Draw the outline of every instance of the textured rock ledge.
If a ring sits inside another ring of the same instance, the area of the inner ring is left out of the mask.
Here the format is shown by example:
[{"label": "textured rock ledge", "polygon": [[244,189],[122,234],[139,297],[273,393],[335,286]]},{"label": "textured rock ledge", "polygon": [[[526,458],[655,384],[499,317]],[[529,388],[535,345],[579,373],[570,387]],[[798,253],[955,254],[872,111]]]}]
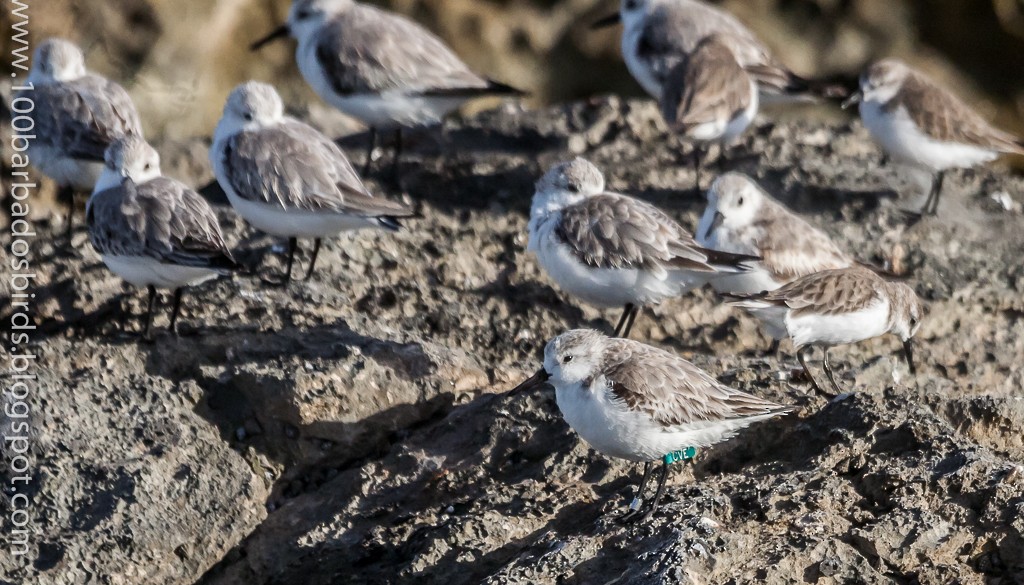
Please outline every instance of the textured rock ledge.
[{"label": "textured rock ledge", "polygon": [[[322,270],[311,282],[280,291],[241,276],[211,284],[187,297],[181,338],[163,334],[149,347],[120,332],[118,310],[141,314],[143,299],[109,275],[78,233],[79,257],[63,257],[39,239],[42,385],[33,399],[36,537],[30,565],[0,557],[0,578],[13,583],[259,584],[411,581],[440,583],[747,582],[1011,583],[1024,578],[1024,373],[1020,364],[1024,349],[1024,218],[990,198],[1006,192],[1020,210],[1023,178],[985,169],[953,176],[939,217],[907,227],[880,156],[859,127],[759,124],[724,166],[749,173],[864,260],[887,263],[908,277],[932,307],[919,335],[920,372],[908,378],[893,340],[877,340],[835,352],[842,384],[856,391],[830,403],[786,379],[795,362],[784,345],[782,362],[759,356],[766,343],[752,320],[701,292],[645,312],[633,334],[686,356],[729,383],[802,408],[796,416],[760,427],[672,475],[665,507],[648,526],[623,527],[613,521],[631,494],[625,465],[590,452],[561,420],[551,394],[511,397],[499,394],[534,369],[542,341],[572,326],[610,327],[608,315],[580,306],[553,289],[524,249],[526,216],[534,179],[552,162],[582,153],[607,172],[610,187],[654,201],[692,228],[702,208],[684,151],[660,132],[653,104],[604,99],[531,113],[508,107],[414,137],[403,166],[406,196],[421,203],[424,217],[399,234],[361,234],[329,242],[321,254]],[[168,172],[200,187],[210,182],[203,141],[160,144]],[[250,233],[226,208],[222,216],[230,238],[274,270],[281,264],[271,240]],[[355,157],[361,156],[359,136],[342,141]],[[393,186],[373,180],[376,191],[399,198]]]}]

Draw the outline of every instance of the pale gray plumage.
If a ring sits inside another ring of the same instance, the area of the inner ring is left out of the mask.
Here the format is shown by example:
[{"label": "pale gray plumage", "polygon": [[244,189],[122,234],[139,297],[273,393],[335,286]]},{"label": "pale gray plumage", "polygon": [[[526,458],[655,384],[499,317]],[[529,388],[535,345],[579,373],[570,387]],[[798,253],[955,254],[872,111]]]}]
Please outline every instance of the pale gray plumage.
[{"label": "pale gray plumage", "polygon": [[[598,370],[608,379],[612,393],[634,411],[643,412],[663,427],[689,426],[748,418],[761,418],[769,414],[780,414],[791,411],[791,407],[781,405],[726,386],[690,362],[666,351],[629,339],[607,338]],[[579,335],[601,335],[595,331],[580,330]]]},{"label": "pale gray plumage", "polygon": [[720,35],[712,35],[700,43],[669,75],[664,86],[661,103],[663,118],[677,131],[684,133],[697,126],[722,122],[723,130],[727,122],[741,116],[756,98],[749,76],[736,60],[726,38]]},{"label": "pale gray plumage", "polygon": [[33,89],[18,92],[18,96],[29,98],[34,102],[33,114],[35,139],[33,147],[51,147],[72,160],[102,161],[106,147],[118,139],[127,136],[142,136],[141,123],[135,107],[127,92],[118,84],[86,71],[81,51],[74,44],[62,39],[52,38],[42,42],[35,52],[32,71]]},{"label": "pale gray plumage", "polygon": [[899,84],[899,89],[882,109],[891,113],[903,108],[920,131],[929,137],[940,142],[964,144],[1006,153],[1024,154],[1024,140],[996,128],[950,91],[926,75],[897,59],[885,59],[874,64],[866,70],[862,78],[863,82],[874,85],[885,83]]},{"label": "pale gray plumage", "polygon": [[228,179],[239,197],[256,202],[276,205],[289,210],[321,211],[343,213],[367,217],[412,215],[412,210],[403,204],[372,196],[340,148],[316,130],[296,120],[286,118],[280,124],[238,133],[228,138],[224,151],[224,163]]},{"label": "pale gray plumage", "polygon": [[[709,244],[719,248],[724,239],[729,243],[728,247],[721,248],[732,252],[753,254],[762,257],[759,263],[777,283],[785,283],[814,272],[851,266],[855,262],[837,246],[826,233],[811,224],[775,199],[750,178],[740,173],[727,173],[716,179],[709,192],[709,198],[715,205],[709,205],[706,216],[715,209],[727,208],[726,213],[738,215],[745,198],[747,206],[753,206],[754,211],[745,222],[729,223],[716,230],[728,232],[728,238],[716,238],[717,244]],[[716,228],[707,225],[708,232],[701,235],[703,243],[711,242]]]},{"label": "pale gray plumage", "polygon": [[778,94],[791,86],[797,77],[774,58],[769,50],[735,17],[717,8],[693,0],[660,0],[646,17],[637,48],[637,57],[649,66],[653,77],[663,86],[671,72],[693,51],[702,40],[714,34],[719,35],[731,48],[737,61],[754,77],[762,88]]},{"label": "pale gray plumage", "polygon": [[736,267],[751,258],[707,249],[698,245],[687,231],[658,208],[646,202],[617,193],[603,193],[592,196],[561,210],[561,220],[554,234],[586,265],[598,268],[639,268],[658,271],[676,269],[715,272],[723,265]]},{"label": "pale gray plumage", "polygon": [[87,213],[90,240],[98,252],[104,255],[153,258],[161,263],[226,270],[234,268],[235,263],[225,242],[215,213],[203,197],[183,184],[165,177],[157,177],[139,185],[127,177],[119,186],[96,193],[91,197]]},{"label": "pale gray plumage", "polygon": [[99,76],[88,75],[77,80],[39,86],[30,95],[35,101],[34,117],[36,124],[35,131],[39,144],[58,148],[68,156],[77,159],[101,161],[106,147],[119,138],[127,136],[142,136],[141,123],[133,103],[125,90],[119,85]]},{"label": "pale gray plumage", "polygon": [[335,91],[341,95],[395,91],[428,95],[438,92],[450,93],[454,90],[483,90],[489,87],[489,81],[477,75],[439,38],[418,24],[402,16],[372,6],[354,3],[336,15],[330,25],[323,28],[317,40],[316,58],[325,71]]}]

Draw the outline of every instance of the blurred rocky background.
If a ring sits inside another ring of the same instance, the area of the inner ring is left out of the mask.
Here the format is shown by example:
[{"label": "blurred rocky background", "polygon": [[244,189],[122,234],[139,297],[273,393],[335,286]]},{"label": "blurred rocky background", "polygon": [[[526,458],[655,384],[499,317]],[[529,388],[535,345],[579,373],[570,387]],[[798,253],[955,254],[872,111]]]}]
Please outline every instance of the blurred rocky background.
[{"label": "blurred rocky background", "polygon": [[[285,19],[290,0],[51,0],[31,3],[33,42],[52,35],[68,37],[84,46],[90,68],[121,81],[135,97],[151,139],[192,137],[211,134],[227,92],[237,83],[252,78],[275,82],[294,111],[308,116],[318,125],[342,131],[352,127],[319,101],[302,80],[293,61],[293,40],[268,47],[256,57],[248,52],[248,45]],[[744,21],[794,70],[807,75],[856,73],[867,63],[884,56],[901,56],[949,84],[991,120],[1021,135],[1024,128],[1024,0],[729,0],[719,3]],[[411,16],[444,38],[475,69],[530,91],[535,106],[609,93],[640,96],[641,90],[629,76],[620,58],[618,28],[592,32],[587,25],[617,8],[617,0],[388,0],[376,3]],[[5,74],[11,63],[0,64]],[[0,43],[11,42],[5,34]]]}]

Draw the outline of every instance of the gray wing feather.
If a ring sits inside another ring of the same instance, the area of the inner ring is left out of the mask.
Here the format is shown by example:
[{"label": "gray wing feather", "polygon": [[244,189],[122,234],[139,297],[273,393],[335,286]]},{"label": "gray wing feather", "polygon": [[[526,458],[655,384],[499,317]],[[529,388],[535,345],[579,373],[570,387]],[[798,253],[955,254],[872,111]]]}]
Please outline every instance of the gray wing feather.
[{"label": "gray wing feather", "polygon": [[134,105],[126,91],[119,85],[99,76],[88,75],[73,81],[41,85],[30,94],[36,104],[33,116],[36,123],[36,133],[40,143],[59,148],[72,157],[80,159],[102,161],[106,147],[117,139],[127,136],[142,136],[141,122]]},{"label": "gray wing feather", "polygon": [[629,340],[615,339],[605,353],[605,363],[601,369],[610,383],[613,394],[632,408],[649,414],[664,427],[687,426],[730,420],[761,417],[788,412],[791,408],[728,387],[684,359],[659,349]]},{"label": "gray wing feather", "polygon": [[[638,48],[639,58],[647,62],[659,83],[664,83],[672,70],[679,65],[686,55],[690,54],[702,40],[716,33],[727,39],[737,61],[745,68],[771,65],[771,69],[777,68],[768,50],[743,24],[730,14],[699,2],[685,1],[664,3],[645,21]],[[760,83],[762,74],[752,74]]]},{"label": "gray wing feather", "polygon": [[556,235],[571,248],[579,259],[589,266],[604,268],[688,269],[712,272],[716,270],[710,263],[706,251],[696,243],[691,235],[659,209],[643,201],[619,194],[604,193],[563,209]]},{"label": "gray wing feather", "polygon": [[121,256],[146,256],[168,264],[226,269],[234,268],[234,262],[225,242],[215,213],[204,198],[184,185],[168,178],[160,177],[139,185],[128,179],[119,186],[93,195],[89,204],[87,218],[91,243],[100,253]]},{"label": "gray wing feather", "polygon": [[224,163],[231,187],[240,197],[257,202],[277,205],[284,209],[356,214],[368,217],[383,216],[409,216],[413,212],[404,205],[372,196],[340,148],[316,130],[296,120],[287,120],[279,125],[255,131],[240,132],[227,140]]},{"label": "gray wing feather", "polygon": [[753,241],[758,253],[762,258],[761,265],[779,282],[789,282],[806,275],[826,270],[844,268],[853,264],[852,260],[823,232],[779,204],[765,197],[762,210],[763,220],[753,223],[750,228],[754,231]]},{"label": "gray wing feather", "polygon": [[410,93],[427,93],[432,90],[482,88],[488,87],[487,81],[473,73],[467,66],[443,41],[421,26],[401,16],[383,11],[372,6],[357,5],[322,30],[316,46],[316,58],[325,71],[335,91],[340,94],[369,93],[398,90]]}]

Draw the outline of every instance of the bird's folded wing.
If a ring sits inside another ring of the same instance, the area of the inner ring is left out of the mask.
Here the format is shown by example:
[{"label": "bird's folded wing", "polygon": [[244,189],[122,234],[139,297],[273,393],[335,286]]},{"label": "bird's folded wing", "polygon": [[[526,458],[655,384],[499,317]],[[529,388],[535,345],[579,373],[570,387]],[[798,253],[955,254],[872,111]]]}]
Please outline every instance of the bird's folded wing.
[{"label": "bird's folded wing", "polygon": [[399,15],[388,13],[371,6],[359,6],[328,26],[321,29],[315,51],[316,58],[336,93],[344,95],[393,91],[412,94],[446,91],[485,89],[488,82],[475,74],[437,37],[422,27]]},{"label": "bird's folded wing", "polygon": [[113,141],[126,136],[142,136],[141,124],[133,102],[122,87],[99,76],[87,75],[75,81],[43,85],[35,89],[32,96],[35,101],[33,116],[35,123],[35,133],[41,143],[59,148],[73,158],[102,162],[105,150]]}]

